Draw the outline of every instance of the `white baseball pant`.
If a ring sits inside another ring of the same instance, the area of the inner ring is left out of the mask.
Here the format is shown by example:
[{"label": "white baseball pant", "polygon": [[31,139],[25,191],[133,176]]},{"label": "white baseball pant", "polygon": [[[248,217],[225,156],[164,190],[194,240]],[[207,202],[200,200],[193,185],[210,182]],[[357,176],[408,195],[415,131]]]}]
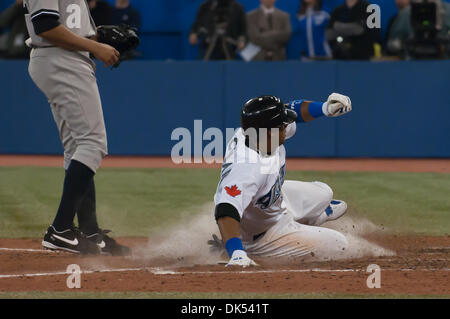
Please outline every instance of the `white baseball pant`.
[{"label": "white baseball pant", "polygon": [[305,260],[310,258],[322,260],[338,259],[342,257],[348,246],[348,242],[344,235],[336,231],[327,228],[307,225],[314,224],[315,220],[321,215],[328,206],[333,196],[333,192],[329,186],[321,182],[314,182],[286,181],[282,188],[283,198],[287,208],[282,214],[282,218],[261,237],[252,242],[244,242],[245,249],[250,256],[259,257],[279,258],[280,260],[295,259]]}]

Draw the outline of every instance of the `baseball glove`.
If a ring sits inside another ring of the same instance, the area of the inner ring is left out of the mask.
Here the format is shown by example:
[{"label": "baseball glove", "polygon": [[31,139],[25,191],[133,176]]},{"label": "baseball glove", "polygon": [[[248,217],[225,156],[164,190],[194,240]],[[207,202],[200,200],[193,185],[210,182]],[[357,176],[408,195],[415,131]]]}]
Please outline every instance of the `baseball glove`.
[{"label": "baseball glove", "polygon": [[97,40],[98,42],[107,44],[115,48],[120,53],[120,57],[118,62],[113,67],[118,67],[121,62],[125,60],[129,59],[133,57],[133,51],[139,46],[140,40],[137,34],[137,29],[125,24],[121,24],[117,26],[113,25],[105,25],[97,27]]}]

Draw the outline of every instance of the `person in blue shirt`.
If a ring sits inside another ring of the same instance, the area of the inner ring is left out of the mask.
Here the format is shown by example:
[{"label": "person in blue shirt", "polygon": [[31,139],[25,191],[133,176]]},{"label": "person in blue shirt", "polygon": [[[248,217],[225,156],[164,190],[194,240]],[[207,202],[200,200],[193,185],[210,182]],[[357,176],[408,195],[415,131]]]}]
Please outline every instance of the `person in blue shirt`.
[{"label": "person in blue shirt", "polygon": [[322,10],[322,0],[301,0],[301,4],[296,23],[295,30],[296,32],[300,33],[301,44],[300,45],[300,52],[302,57],[314,59],[326,59],[332,57],[332,53],[325,36],[325,31],[330,17],[328,13]]},{"label": "person in blue shirt", "polygon": [[112,11],[111,21],[113,25],[118,25],[122,23],[129,25],[138,29],[140,29],[141,25],[141,15],[139,11],[130,4],[130,0],[116,0],[115,6]]}]

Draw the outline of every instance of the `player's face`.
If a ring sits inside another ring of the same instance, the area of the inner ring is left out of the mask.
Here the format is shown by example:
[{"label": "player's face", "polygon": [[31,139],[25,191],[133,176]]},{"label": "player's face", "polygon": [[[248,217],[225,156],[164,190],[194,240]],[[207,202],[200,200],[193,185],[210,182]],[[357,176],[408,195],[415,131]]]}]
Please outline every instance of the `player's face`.
[{"label": "player's face", "polygon": [[286,137],[286,131],[287,125],[283,124],[285,125],[282,125],[279,129],[279,145],[283,145],[285,141]]},{"label": "player's face", "polygon": [[[269,150],[273,151],[279,146],[283,145],[285,141],[286,135],[286,129],[287,125],[281,125],[283,126],[279,127],[268,130],[268,140]],[[272,137],[277,141],[278,141],[278,145],[271,145],[272,141]]]}]

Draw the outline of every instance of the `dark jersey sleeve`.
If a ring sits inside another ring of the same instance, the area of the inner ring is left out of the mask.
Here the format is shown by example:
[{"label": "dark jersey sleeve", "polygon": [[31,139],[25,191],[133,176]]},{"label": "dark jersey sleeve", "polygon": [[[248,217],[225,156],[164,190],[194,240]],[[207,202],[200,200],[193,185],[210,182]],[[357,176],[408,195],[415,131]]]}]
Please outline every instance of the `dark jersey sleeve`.
[{"label": "dark jersey sleeve", "polygon": [[54,0],[33,0],[26,2],[27,9],[30,14],[31,20],[33,24],[34,30],[37,35],[44,32],[52,29],[56,27],[60,24],[59,21],[60,15],[59,10],[59,6],[58,1]]}]

